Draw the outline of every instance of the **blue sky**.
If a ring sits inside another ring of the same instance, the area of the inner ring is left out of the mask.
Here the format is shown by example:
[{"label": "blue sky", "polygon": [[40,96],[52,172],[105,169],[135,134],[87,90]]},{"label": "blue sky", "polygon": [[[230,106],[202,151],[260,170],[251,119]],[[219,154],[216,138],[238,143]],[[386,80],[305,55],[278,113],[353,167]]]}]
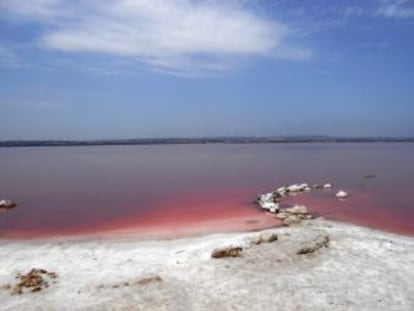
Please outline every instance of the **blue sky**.
[{"label": "blue sky", "polygon": [[269,0],[122,0],[118,1],[106,0],[0,0],[0,140],[17,139],[83,139],[161,137],[319,135],[352,136],[414,136],[414,0],[321,1]]}]

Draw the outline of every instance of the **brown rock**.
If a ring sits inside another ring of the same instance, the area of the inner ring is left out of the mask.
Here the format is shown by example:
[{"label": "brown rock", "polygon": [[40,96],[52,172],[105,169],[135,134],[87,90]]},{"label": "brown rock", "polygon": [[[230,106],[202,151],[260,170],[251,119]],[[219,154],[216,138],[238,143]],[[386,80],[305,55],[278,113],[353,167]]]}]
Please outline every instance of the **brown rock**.
[{"label": "brown rock", "polygon": [[156,275],[155,276],[151,276],[143,278],[138,281],[138,284],[142,285],[146,285],[150,283],[157,282],[161,282],[162,280],[162,278],[160,276]]},{"label": "brown rock", "polygon": [[330,239],[328,235],[324,236],[319,236],[311,243],[300,248],[297,252],[297,254],[301,255],[306,254],[310,254],[315,252],[322,248],[328,247],[328,246]]},{"label": "brown rock", "polygon": [[282,195],[278,192],[273,192],[273,201],[276,203],[280,202],[280,201],[282,197]]},{"label": "brown rock", "polygon": [[54,272],[49,272],[46,270],[33,268],[26,274],[22,274],[18,273],[15,278],[18,280],[17,284],[12,287],[12,295],[21,294],[25,288],[30,289],[31,292],[36,292],[40,291],[45,288],[49,287],[47,280],[47,278],[53,279],[57,277],[57,274]]},{"label": "brown rock", "polygon": [[12,289],[11,295],[19,295],[23,294],[23,290],[21,286],[16,285],[16,287],[15,285]]},{"label": "brown rock", "polygon": [[250,244],[258,245],[264,243],[270,243],[277,240],[278,238],[277,234],[272,232],[264,232],[259,235],[254,236],[249,239]]},{"label": "brown rock", "polygon": [[240,257],[243,249],[240,247],[228,246],[230,247],[226,247],[213,250],[211,257],[214,258],[234,257]]},{"label": "brown rock", "polygon": [[40,286],[37,286],[33,287],[31,291],[32,293],[41,291],[42,289],[42,287]]}]

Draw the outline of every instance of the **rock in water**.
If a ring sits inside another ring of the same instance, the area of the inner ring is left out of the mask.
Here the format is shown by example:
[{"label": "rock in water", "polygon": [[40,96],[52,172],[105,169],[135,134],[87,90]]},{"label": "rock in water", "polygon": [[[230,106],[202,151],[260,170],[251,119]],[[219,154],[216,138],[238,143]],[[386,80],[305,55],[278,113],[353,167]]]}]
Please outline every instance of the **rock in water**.
[{"label": "rock in water", "polygon": [[288,191],[286,186],[281,186],[283,187],[279,187],[276,191],[278,193],[282,195],[282,196]]},{"label": "rock in water", "polygon": [[274,202],[276,201],[277,203],[279,196],[275,196],[275,194],[273,193],[264,193],[266,194],[259,195],[257,202],[258,205],[264,209],[269,211],[273,213],[276,213],[279,209],[279,204]]},{"label": "rock in water", "polygon": [[271,193],[267,193],[259,195],[259,197],[258,201],[261,202],[272,202],[273,200],[273,193],[269,192]]},{"label": "rock in water", "polygon": [[259,202],[259,204],[263,209],[268,210],[272,212],[277,212],[279,209],[279,204],[272,202]]},{"label": "rock in water", "polygon": [[269,212],[273,213],[277,213],[279,209],[279,205],[277,204],[274,205],[276,206],[272,206],[269,210]]},{"label": "rock in water", "polygon": [[15,208],[17,205],[16,203],[10,200],[0,200],[0,211],[1,209],[3,210],[7,210]]},{"label": "rock in water", "polygon": [[340,199],[343,199],[349,196],[349,193],[346,192],[341,190],[342,191],[338,191],[336,194],[336,197]]},{"label": "rock in water", "polygon": [[291,214],[308,214],[308,210],[307,210],[306,206],[300,205],[294,205],[293,207],[287,208],[286,207],[285,211]]},{"label": "rock in water", "polygon": [[328,183],[325,183],[323,186],[324,189],[329,189],[333,188],[332,184]]}]

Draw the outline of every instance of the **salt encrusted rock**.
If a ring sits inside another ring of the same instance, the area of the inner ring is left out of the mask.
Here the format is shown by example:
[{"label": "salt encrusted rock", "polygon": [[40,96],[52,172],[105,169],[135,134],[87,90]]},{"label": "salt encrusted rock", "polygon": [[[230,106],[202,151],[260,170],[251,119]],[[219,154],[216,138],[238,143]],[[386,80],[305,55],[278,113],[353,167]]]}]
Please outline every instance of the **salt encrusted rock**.
[{"label": "salt encrusted rock", "polygon": [[301,191],[302,188],[301,187],[299,184],[294,184],[287,187],[287,189],[288,192],[297,192]]},{"label": "salt encrusted rock", "polygon": [[10,200],[0,200],[0,209],[6,210],[15,208],[17,205],[16,203]]},{"label": "salt encrusted rock", "polygon": [[279,196],[281,197],[280,195],[276,195],[276,197],[274,193],[264,193],[266,194],[259,195],[259,197],[257,203],[264,209],[269,211],[273,213],[276,213],[279,209],[279,204],[274,202],[279,200]]},{"label": "salt encrusted rock", "polygon": [[324,189],[329,189],[333,188],[332,184],[328,183],[325,183],[323,186]]},{"label": "salt encrusted rock", "polygon": [[283,218],[283,223],[285,226],[289,226],[291,225],[300,223],[302,219],[297,215],[291,214],[289,216],[284,219]]},{"label": "salt encrusted rock", "polygon": [[282,211],[278,213],[277,212],[276,217],[282,220],[287,219],[285,218],[289,217],[290,213],[289,213]]},{"label": "salt encrusted rock", "polygon": [[283,196],[282,194],[278,192],[274,192],[273,195],[273,201],[275,202],[279,202]]},{"label": "salt encrusted rock", "polygon": [[278,238],[277,234],[272,232],[264,232],[260,234],[260,243],[269,243],[277,240]]},{"label": "salt encrusted rock", "polygon": [[311,189],[307,183],[304,183],[300,184],[293,184],[289,186],[286,188],[287,192],[294,192],[292,193],[306,191],[311,191]]},{"label": "salt encrusted rock", "polygon": [[259,195],[258,201],[261,202],[269,202],[273,201],[273,193],[271,192],[269,193],[267,193]]},{"label": "salt encrusted rock", "polygon": [[269,212],[273,213],[277,213],[279,210],[279,204],[275,204],[275,206],[271,207],[269,210]]},{"label": "salt encrusted rock", "polygon": [[287,192],[287,188],[288,187],[284,186],[279,188],[275,191],[281,194],[282,195],[286,193]]},{"label": "salt encrusted rock", "polygon": [[259,204],[263,209],[273,212],[277,212],[279,209],[279,204],[272,202],[259,202]]},{"label": "salt encrusted rock", "polygon": [[300,205],[294,205],[293,207],[287,208],[286,207],[285,212],[292,214],[308,214],[308,211],[306,206]]},{"label": "salt encrusted rock", "polygon": [[308,192],[313,190],[306,182],[301,184],[293,184],[289,186],[285,186],[278,188],[275,192],[271,192],[259,195],[257,200],[257,204],[262,208],[272,213],[276,214],[276,216],[283,221],[291,216],[300,216],[298,221],[293,217],[289,220],[287,220],[287,223],[296,223],[306,218],[305,216],[309,215],[306,206],[294,206],[290,208],[281,210],[279,203],[285,195],[285,193],[289,193],[292,195],[296,195],[300,192]]},{"label": "salt encrusted rock", "polygon": [[315,240],[311,243],[307,245],[302,246],[297,252],[298,255],[310,254],[315,252],[322,248],[324,248],[328,247],[330,240],[330,239],[329,235],[318,235]]},{"label": "salt encrusted rock", "polygon": [[250,244],[251,245],[258,245],[264,243],[270,243],[277,240],[278,238],[277,234],[272,232],[264,232],[260,234],[249,238],[248,241]]},{"label": "salt encrusted rock", "polygon": [[349,193],[346,192],[342,190],[341,190],[337,192],[335,196],[340,199],[343,199],[349,196]]},{"label": "salt encrusted rock", "polygon": [[243,251],[242,247],[229,246],[227,247],[220,248],[213,250],[211,257],[214,258],[234,257],[240,257],[241,255],[242,249]]}]

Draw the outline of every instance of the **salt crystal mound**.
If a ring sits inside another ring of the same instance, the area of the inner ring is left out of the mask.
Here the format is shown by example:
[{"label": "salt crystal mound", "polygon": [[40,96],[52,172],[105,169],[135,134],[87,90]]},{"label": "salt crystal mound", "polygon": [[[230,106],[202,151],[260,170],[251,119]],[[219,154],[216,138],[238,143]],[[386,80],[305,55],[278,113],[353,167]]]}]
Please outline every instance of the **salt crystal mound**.
[{"label": "salt crystal mound", "polygon": [[[307,183],[302,183],[300,184],[291,184],[293,185],[279,187],[276,191],[262,194],[258,196],[257,203],[260,207],[273,213],[279,212],[280,208],[279,203],[281,199],[290,193],[292,194],[304,192],[310,192],[313,190],[311,186]],[[326,182],[323,186],[324,189],[332,188],[332,185]],[[313,188],[315,189],[320,188],[314,186]]]},{"label": "salt crystal mound", "polygon": [[342,190],[341,190],[337,192],[335,196],[340,199],[343,199],[348,197],[349,195],[350,194]]}]

